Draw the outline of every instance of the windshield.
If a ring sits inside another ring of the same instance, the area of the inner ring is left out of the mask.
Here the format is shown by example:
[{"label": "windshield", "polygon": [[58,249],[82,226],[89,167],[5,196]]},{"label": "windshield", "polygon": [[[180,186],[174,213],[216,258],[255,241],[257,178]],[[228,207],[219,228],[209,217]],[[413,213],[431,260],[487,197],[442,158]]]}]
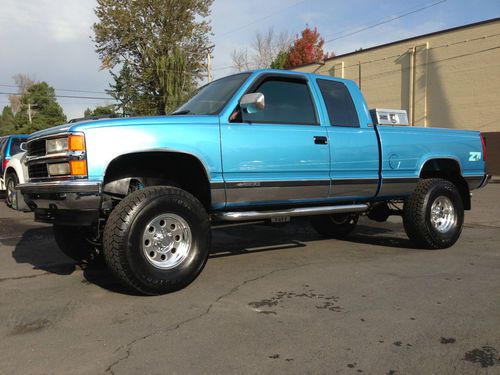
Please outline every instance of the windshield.
[{"label": "windshield", "polygon": [[172,113],[173,114],[213,115],[219,113],[224,107],[238,89],[248,77],[251,73],[242,73],[222,78],[204,86],[187,102]]}]

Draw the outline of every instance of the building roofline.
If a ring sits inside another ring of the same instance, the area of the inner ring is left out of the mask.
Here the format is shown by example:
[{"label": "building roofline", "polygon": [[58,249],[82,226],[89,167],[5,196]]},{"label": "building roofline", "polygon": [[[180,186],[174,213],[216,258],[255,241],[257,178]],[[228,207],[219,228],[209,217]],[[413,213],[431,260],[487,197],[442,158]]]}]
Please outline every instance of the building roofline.
[{"label": "building roofline", "polygon": [[385,47],[414,40],[432,36],[448,32],[459,30],[482,25],[496,22],[500,21],[500,17],[489,19],[470,24],[463,25],[420,35],[391,42],[374,46],[368,48],[350,52],[345,53],[340,55],[336,55],[332,57],[326,59],[322,62],[304,64],[293,67],[293,69],[314,65],[321,65],[329,61],[359,53],[373,50]]}]

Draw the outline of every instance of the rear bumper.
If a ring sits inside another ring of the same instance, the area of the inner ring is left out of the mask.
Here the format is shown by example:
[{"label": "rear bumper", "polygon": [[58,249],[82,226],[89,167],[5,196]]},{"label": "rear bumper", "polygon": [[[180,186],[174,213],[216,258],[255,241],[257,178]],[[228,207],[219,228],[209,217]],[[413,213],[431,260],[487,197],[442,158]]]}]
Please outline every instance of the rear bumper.
[{"label": "rear bumper", "polygon": [[101,184],[96,182],[84,181],[59,181],[55,182],[49,182],[29,183],[21,184],[17,187],[21,192],[27,205],[35,212],[35,219],[38,221],[47,222],[64,225],[90,225],[98,219],[101,200]]},{"label": "rear bumper", "polygon": [[487,185],[490,179],[491,179],[491,175],[486,174],[483,179],[481,183],[478,187],[479,188],[477,189],[482,188]]},{"label": "rear bumper", "polygon": [[491,177],[490,175],[486,174],[482,175],[463,176],[468,185],[470,190],[478,189],[483,187],[487,184]]}]

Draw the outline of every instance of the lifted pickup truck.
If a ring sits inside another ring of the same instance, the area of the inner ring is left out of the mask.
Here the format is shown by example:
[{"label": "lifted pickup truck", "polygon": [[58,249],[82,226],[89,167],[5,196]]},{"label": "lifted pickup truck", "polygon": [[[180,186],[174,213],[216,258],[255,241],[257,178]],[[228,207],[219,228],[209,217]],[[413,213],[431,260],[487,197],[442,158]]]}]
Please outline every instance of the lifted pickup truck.
[{"label": "lifted pickup truck", "polygon": [[210,250],[211,226],[223,222],[266,220],[284,220],[296,216],[310,216],[313,227],[324,236],[344,237],[353,230],[361,214],[382,222],[391,214],[402,215],[405,229],[410,239],[423,248],[445,248],[454,244],[461,234],[465,211],[471,208],[470,191],[486,184],[484,142],[479,132],[375,124],[360,91],[353,81],[304,73],[270,70],[262,70],[228,76],[204,86],[188,101],[169,116],[102,120],[69,124],[33,133],[27,143],[29,182],[19,186],[25,199],[34,212],[36,220],[53,223],[56,240],[62,251],[81,262],[101,255],[114,275],[125,285],[143,294],[161,294],[182,288],[194,280],[204,267]]}]

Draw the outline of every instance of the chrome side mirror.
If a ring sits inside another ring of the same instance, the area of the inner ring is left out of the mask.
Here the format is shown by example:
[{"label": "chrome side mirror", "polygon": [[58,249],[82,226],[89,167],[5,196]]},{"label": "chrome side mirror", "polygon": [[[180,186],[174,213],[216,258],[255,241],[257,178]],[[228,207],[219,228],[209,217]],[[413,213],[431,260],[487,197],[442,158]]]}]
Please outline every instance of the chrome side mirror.
[{"label": "chrome side mirror", "polygon": [[22,142],[20,145],[20,149],[25,152],[27,151],[27,144],[26,142]]},{"label": "chrome side mirror", "polygon": [[240,103],[240,108],[246,112],[246,113],[251,114],[264,110],[265,106],[265,98],[263,94],[258,92],[256,93],[246,94],[241,98]]}]

